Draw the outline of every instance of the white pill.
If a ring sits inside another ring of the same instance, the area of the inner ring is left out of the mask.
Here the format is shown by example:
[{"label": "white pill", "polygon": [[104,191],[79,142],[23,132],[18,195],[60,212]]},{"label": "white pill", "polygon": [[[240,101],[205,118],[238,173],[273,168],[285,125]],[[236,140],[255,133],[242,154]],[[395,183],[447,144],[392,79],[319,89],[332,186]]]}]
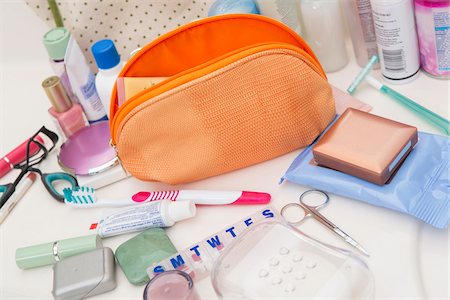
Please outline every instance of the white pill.
[{"label": "white pill", "polygon": [[302,261],[303,257],[303,256],[299,254],[295,254],[292,259],[294,262],[298,262]]},{"label": "white pill", "polygon": [[291,292],[295,291],[296,287],[293,283],[289,283],[285,285],[284,290],[286,292]]},{"label": "white pill", "polygon": [[258,275],[260,278],[263,278],[268,276],[269,274],[270,273],[266,270],[264,269],[260,269],[262,270],[259,270]]},{"label": "white pill", "polygon": [[295,278],[298,280],[304,280],[306,278],[306,274],[304,272],[300,272],[296,274]]},{"label": "white pill", "polygon": [[277,276],[275,277],[273,277],[272,282],[273,285],[278,285],[282,283],[282,278],[281,278]]},{"label": "white pill", "polygon": [[284,265],[282,268],[282,272],[287,274],[288,273],[292,272],[293,268],[291,265]]},{"label": "white pill", "polygon": [[306,267],[312,269],[316,267],[317,265],[318,264],[314,261],[310,260],[306,263]]},{"label": "white pill", "polygon": [[270,259],[269,264],[272,266],[277,266],[279,264],[279,260],[276,258],[274,257]]},{"label": "white pill", "polygon": [[282,255],[286,255],[290,252],[288,248],[284,247],[282,247],[281,249],[280,247],[279,253]]}]

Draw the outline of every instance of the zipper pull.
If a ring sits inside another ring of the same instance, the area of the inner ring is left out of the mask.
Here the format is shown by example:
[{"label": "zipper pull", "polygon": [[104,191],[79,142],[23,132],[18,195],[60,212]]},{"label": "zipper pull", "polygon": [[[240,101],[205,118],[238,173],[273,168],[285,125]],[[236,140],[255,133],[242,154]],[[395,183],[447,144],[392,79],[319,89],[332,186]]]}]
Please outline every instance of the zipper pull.
[{"label": "zipper pull", "polygon": [[116,156],[121,167],[124,173],[128,175],[129,174],[123,165],[123,164],[119,156],[119,154],[116,146],[113,142],[111,138],[109,142],[110,145],[114,150],[116,154]]}]

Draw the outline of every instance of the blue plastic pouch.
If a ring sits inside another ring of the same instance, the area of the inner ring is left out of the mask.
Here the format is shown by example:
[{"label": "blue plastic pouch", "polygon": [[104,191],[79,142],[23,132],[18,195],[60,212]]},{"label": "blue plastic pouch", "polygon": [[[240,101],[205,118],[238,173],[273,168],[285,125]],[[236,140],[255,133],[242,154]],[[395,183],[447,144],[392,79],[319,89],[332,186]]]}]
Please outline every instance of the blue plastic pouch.
[{"label": "blue plastic pouch", "polygon": [[419,132],[419,142],[406,159],[390,182],[382,186],[377,185],[338,171],[316,165],[313,160],[312,148],[314,144],[306,148],[293,162],[282,179],[295,183],[305,185],[338,195],[399,211],[413,216],[438,228],[447,228],[450,218],[450,180],[449,160],[450,138],[436,135]]}]

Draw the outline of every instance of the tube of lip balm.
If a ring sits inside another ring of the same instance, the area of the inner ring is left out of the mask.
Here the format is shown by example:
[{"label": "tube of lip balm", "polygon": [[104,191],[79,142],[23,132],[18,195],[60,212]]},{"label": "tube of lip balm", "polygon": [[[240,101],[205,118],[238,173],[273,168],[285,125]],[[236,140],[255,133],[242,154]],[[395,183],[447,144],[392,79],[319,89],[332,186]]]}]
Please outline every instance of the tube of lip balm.
[{"label": "tube of lip balm", "polygon": [[120,211],[106,217],[96,224],[91,224],[91,229],[98,229],[98,235],[103,238],[121,234],[142,231],[149,228],[162,227],[169,227],[175,224],[175,222],[190,218],[194,216],[196,212],[195,204],[191,201],[181,201],[173,202],[169,200],[161,200],[163,201],[158,201],[131,207]]},{"label": "tube of lip balm", "polygon": [[72,256],[91,251],[103,247],[100,238],[96,235],[89,235],[52,242],[16,249],[15,259],[17,266],[21,269],[28,269],[52,264],[56,262]]}]

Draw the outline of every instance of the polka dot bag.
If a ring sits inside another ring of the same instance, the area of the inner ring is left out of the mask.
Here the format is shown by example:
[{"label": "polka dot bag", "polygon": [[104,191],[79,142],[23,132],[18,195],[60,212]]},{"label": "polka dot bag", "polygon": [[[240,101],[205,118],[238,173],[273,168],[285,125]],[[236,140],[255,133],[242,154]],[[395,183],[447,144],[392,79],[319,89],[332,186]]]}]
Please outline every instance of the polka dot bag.
[{"label": "polka dot bag", "polygon": [[[120,54],[127,60],[132,51],[147,44],[156,38],[171,30],[197,19],[206,17],[213,0],[172,0],[168,1],[162,0],[157,1],[151,0],[100,0],[96,1],[86,0],[56,0],[65,27],[69,29],[81,47],[85,52],[85,56],[95,70],[96,65],[89,47],[98,40],[107,38],[113,40]],[[51,27],[56,26],[47,0],[25,0],[29,7],[35,11],[37,15]]]}]

